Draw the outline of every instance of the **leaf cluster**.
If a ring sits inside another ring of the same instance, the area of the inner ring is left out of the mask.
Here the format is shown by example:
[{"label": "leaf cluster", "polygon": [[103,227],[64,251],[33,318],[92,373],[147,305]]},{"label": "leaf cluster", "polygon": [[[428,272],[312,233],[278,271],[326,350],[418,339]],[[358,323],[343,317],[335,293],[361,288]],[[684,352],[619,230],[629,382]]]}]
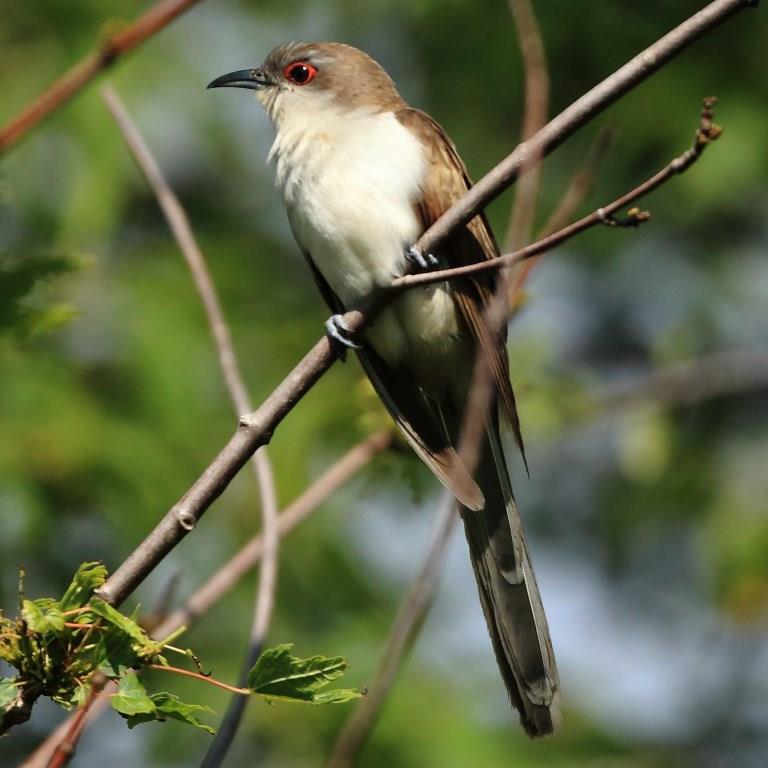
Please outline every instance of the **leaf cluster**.
[{"label": "leaf cluster", "polygon": [[[44,695],[66,709],[86,705],[99,675],[118,684],[117,693],[111,697],[111,706],[126,719],[129,727],[148,721],[178,720],[213,733],[213,729],[200,721],[197,714],[213,711],[206,706],[184,702],[172,693],[164,691],[149,693],[138,673],[148,667],[162,667],[217,684],[205,675],[192,651],[175,648],[169,644],[183,629],[161,642],[152,639],[139,624],[136,615],[128,616],[92,594],[106,581],[107,569],[99,562],[86,562],[81,565],[61,598],[57,600],[48,597],[31,600],[24,596],[22,570],[19,592],[20,615],[12,620],[0,614],[0,659],[16,669],[16,678],[0,677],[0,734],[29,719],[34,701]],[[254,694],[270,700],[275,699],[316,704],[345,702],[360,696],[359,692],[349,689],[320,690],[343,674],[347,664],[342,657],[300,659],[291,655],[292,644],[283,644],[263,652],[250,672],[247,689],[234,689],[243,695]],[[180,653],[192,660],[199,670],[195,673],[171,667],[164,654],[169,651]]]}]

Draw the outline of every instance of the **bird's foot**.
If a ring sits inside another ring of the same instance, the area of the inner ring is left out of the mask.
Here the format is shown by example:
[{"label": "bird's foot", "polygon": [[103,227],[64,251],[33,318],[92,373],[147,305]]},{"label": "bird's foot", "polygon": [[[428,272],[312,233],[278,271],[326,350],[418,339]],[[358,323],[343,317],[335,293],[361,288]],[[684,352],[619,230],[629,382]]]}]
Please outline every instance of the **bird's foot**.
[{"label": "bird's foot", "polygon": [[348,349],[358,350],[363,348],[350,337],[351,333],[350,329],[345,325],[341,314],[334,314],[326,321],[325,326],[326,333],[337,356],[342,362],[346,362],[346,354]]},{"label": "bird's foot", "polygon": [[420,249],[415,246],[410,246],[405,252],[405,256],[408,263],[423,271],[428,271],[439,267],[439,261],[437,257],[430,253],[424,254]]}]

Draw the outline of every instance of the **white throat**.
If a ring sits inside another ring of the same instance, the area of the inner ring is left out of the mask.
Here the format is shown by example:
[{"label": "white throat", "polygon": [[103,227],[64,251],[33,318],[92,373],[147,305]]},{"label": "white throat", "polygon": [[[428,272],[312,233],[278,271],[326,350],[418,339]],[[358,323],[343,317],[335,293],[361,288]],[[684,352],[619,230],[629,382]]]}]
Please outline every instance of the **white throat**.
[{"label": "white throat", "polygon": [[[421,235],[421,222],[415,211],[427,169],[426,153],[419,139],[390,112],[344,110],[329,102],[322,104],[295,97],[271,104],[269,111],[278,132],[269,157],[275,162],[277,186],[281,190],[295,239],[346,308],[369,295],[376,286],[385,286],[405,269],[405,250]],[[381,314],[366,335],[378,353],[392,364],[419,359],[428,369],[422,379],[441,367],[434,362],[453,347],[457,334],[456,311],[452,300],[444,288],[432,286],[407,293]]]},{"label": "white throat", "polygon": [[376,113],[370,110],[343,110],[329,100],[322,104],[317,103],[322,94],[301,100],[295,92],[287,108],[288,98],[275,112],[277,135],[268,157],[275,163],[277,187],[281,190],[295,237],[342,301],[349,304],[369,293],[374,284],[385,284],[403,269],[403,251],[420,233],[413,207],[420,195],[425,169],[424,150],[419,140],[397,120],[393,113]]}]

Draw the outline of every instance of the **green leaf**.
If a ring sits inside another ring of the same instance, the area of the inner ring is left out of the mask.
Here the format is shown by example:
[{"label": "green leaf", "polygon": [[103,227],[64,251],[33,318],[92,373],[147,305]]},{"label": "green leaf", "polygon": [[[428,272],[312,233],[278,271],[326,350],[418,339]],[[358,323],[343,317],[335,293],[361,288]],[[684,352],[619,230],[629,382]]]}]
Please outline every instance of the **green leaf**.
[{"label": "green leaf", "polygon": [[189,724],[206,731],[211,734],[215,734],[215,730],[197,719],[194,713],[213,713],[212,709],[206,706],[184,703],[176,696],[167,692],[160,692],[150,696],[156,707],[153,713],[138,713],[127,718],[127,723],[130,729],[141,723],[154,720],[163,721],[170,718]]},{"label": "green leaf", "polygon": [[47,634],[55,632],[61,632],[64,628],[65,620],[60,609],[58,602],[50,598],[43,598],[35,600],[24,599],[22,603],[22,615],[30,630],[42,634]]},{"label": "green leaf", "polygon": [[331,704],[344,703],[364,696],[361,692],[355,689],[332,689],[332,690],[316,693],[314,695],[311,703],[319,705],[322,704]]},{"label": "green leaf", "polygon": [[107,576],[107,569],[101,562],[86,562],[81,564],[60,601],[61,610],[65,612],[84,606],[87,602],[94,590],[103,585]]},{"label": "green leaf", "polygon": [[131,716],[141,713],[155,713],[155,704],[147,693],[143,684],[135,673],[129,672],[122,677],[118,686],[118,692],[111,699],[112,707],[122,715]]},{"label": "green leaf", "polygon": [[319,689],[325,687],[329,682],[342,676],[346,666],[345,658],[316,656],[306,659],[300,659],[291,654],[292,644],[283,644],[263,652],[250,672],[248,678],[248,685],[254,693],[266,697],[317,704],[328,703],[338,703],[360,697],[360,692],[350,689],[339,689],[318,693]]},{"label": "green leaf", "polygon": [[84,706],[88,699],[90,692],[90,686],[82,685],[77,685],[67,702],[67,705],[74,708],[78,708]]},{"label": "green leaf", "polygon": [[17,685],[11,678],[0,677],[0,710],[5,710],[12,706],[17,699],[19,692]]},{"label": "green leaf", "polygon": [[151,639],[135,620],[121,613],[116,609],[104,601],[98,598],[93,598],[90,602],[91,610],[105,621],[131,639],[134,651],[145,660],[159,656],[162,650],[162,644]]},{"label": "green leaf", "polygon": [[121,677],[129,670],[140,663],[140,658],[133,646],[133,641],[130,636],[121,632],[110,631],[102,632],[98,642],[93,650],[93,663],[104,674],[111,678]]}]

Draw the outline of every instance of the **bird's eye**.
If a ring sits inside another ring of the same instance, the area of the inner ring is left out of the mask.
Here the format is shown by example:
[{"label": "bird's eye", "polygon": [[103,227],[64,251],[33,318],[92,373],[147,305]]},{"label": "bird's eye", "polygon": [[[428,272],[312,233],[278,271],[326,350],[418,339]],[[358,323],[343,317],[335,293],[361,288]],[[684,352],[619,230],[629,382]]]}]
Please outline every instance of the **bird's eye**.
[{"label": "bird's eye", "polygon": [[317,69],[307,62],[297,62],[289,65],[284,72],[286,78],[297,85],[305,85],[313,80],[317,73]]}]

